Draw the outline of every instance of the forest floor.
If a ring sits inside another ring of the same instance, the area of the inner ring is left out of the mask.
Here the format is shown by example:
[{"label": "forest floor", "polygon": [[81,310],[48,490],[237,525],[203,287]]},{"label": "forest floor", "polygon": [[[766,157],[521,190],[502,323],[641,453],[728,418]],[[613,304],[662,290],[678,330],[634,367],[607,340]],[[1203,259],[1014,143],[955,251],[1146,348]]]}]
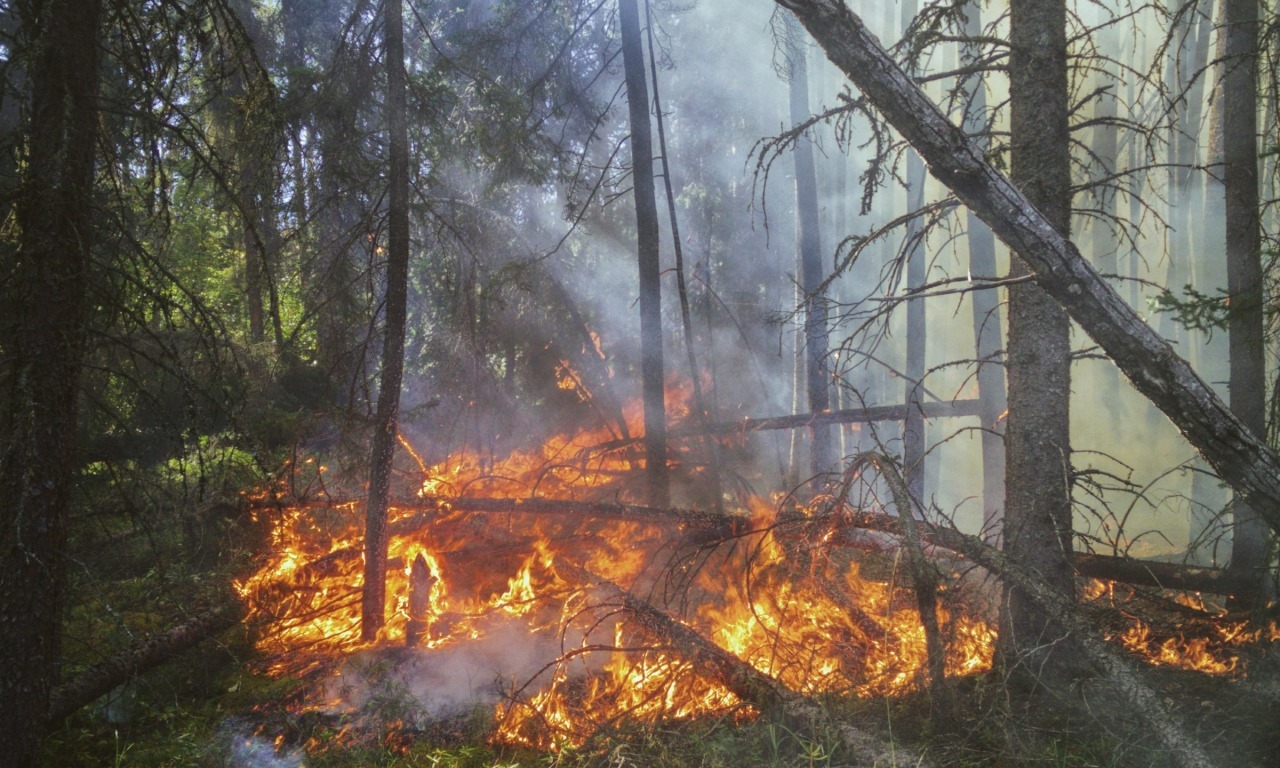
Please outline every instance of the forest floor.
[{"label": "forest floor", "polygon": [[[259,672],[254,649],[242,638],[210,642],[70,718],[47,744],[46,765],[66,768],[199,766],[205,768],[513,768],[517,766],[700,768],[855,766],[836,740],[799,732],[777,721],[724,718],[642,725],[624,724],[586,739],[581,745],[552,752],[494,743],[494,707],[467,706],[424,720],[394,696],[370,697],[359,712],[338,714],[303,705],[323,688],[325,674],[278,678]],[[900,756],[885,765],[1098,767],[1167,765],[1157,743],[1104,679],[1079,684],[1070,700],[1028,707],[1013,704],[1006,686],[989,673],[958,681],[955,725],[944,733],[935,728],[923,693],[894,699],[826,702],[835,718],[877,734],[900,747]],[[1189,671],[1152,670],[1150,678],[1220,765],[1269,767],[1280,764],[1280,697],[1261,686],[1243,686]]]}]

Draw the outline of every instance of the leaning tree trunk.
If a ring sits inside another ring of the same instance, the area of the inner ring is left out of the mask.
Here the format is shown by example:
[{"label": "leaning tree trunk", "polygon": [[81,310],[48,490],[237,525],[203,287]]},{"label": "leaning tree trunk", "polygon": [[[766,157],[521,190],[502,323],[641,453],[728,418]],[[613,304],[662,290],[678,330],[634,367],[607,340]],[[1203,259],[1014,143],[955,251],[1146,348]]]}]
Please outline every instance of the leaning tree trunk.
[{"label": "leaning tree trunk", "polygon": [[647,83],[644,67],[641,31],[636,0],[619,0],[619,18],[631,133],[632,168],[638,244],[640,299],[641,370],[649,503],[653,506],[665,506],[669,495],[667,459],[660,286],[659,227],[653,170],[653,158]]},{"label": "leaning tree trunk", "polygon": [[379,390],[370,463],[370,474],[365,531],[365,562],[361,617],[361,636],[364,641],[373,641],[385,623],[386,584],[385,579],[388,541],[387,514],[391,467],[397,441],[400,392],[403,375],[407,303],[409,240],[408,199],[409,191],[406,104],[407,78],[404,64],[402,0],[385,0],[385,23],[389,149],[388,238],[384,339]]},{"label": "leaning tree trunk", "polygon": [[16,206],[17,251],[4,290],[12,326],[5,344],[3,409],[0,420],[0,591],[0,754],[5,765],[23,768],[38,765],[51,689],[58,675],[66,567],[65,553],[76,428],[78,384],[85,340],[85,303],[93,238],[92,203],[98,73],[98,0],[52,0],[22,8],[22,36],[32,52],[31,84],[25,164]]},{"label": "leaning tree trunk", "polygon": [[[1007,467],[1006,472],[1006,509],[1002,531],[1005,553],[1019,567],[1039,573],[1065,595],[1074,594],[1074,578],[1069,557],[1072,547],[1069,422],[1070,378],[1069,320],[1065,312],[1037,284],[1024,282],[1009,288]],[[1069,232],[1071,210],[1067,70],[1066,15],[1065,0],[1014,0],[1010,7],[1010,41],[1011,179],[1063,237]],[[1061,627],[1017,586],[1008,586],[1001,614],[999,652],[1006,667],[1028,680],[1043,675],[1054,678],[1071,663]],[[1024,262],[1013,260],[1011,277],[1030,273]]]},{"label": "leaning tree trunk", "polygon": [[[1230,351],[1229,405],[1237,417],[1260,438],[1266,434],[1265,403],[1264,300],[1259,213],[1257,130],[1257,88],[1258,0],[1226,0],[1226,52],[1222,94],[1223,104],[1223,145],[1226,228],[1226,251],[1230,305],[1228,328]],[[1231,568],[1238,572],[1253,572],[1261,576],[1267,564],[1269,549],[1268,529],[1249,504],[1238,498],[1233,505],[1234,518]]]},{"label": "leaning tree trunk", "polygon": [[819,0],[774,0],[777,4],[794,12],[835,63],[878,111],[920,152],[934,174],[1032,268],[1034,280],[1056,300],[1127,376],[1132,384],[1174,423],[1186,439],[1274,530],[1280,530],[1280,458],[1236,416],[1164,339],[1143,321],[1081,256],[1079,250],[1017,189],[899,67],[846,4]]}]

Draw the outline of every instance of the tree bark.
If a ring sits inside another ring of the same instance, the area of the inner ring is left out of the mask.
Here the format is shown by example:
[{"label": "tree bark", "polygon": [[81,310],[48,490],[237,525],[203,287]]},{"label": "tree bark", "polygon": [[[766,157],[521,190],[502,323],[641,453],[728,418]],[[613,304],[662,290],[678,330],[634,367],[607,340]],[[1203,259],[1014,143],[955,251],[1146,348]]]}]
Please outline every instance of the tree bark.
[{"label": "tree bark", "polygon": [[1028,264],[1037,281],[1117,364],[1136,388],[1162,411],[1226,481],[1245,498],[1273,529],[1280,529],[1280,458],[1239,420],[1165,340],[1155,333],[1083,259],[1076,247],[988,161],[982,153],[892,60],[855,14],[838,0],[775,0],[780,6],[792,10],[838,66],[897,130],[920,151],[934,176],[944,183]]},{"label": "tree bark", "polygon": [[385,0],[385,20],[387,83],[387,113],[389,140],[389,189],[387,267],[384,338],[378,399],[370,463],[370,476],[365,527],[365,565],[361,609],[361,638],[372,642],[385,623],[387,534],[387,500],[389,495],[391,467],[397,442],[400,393],[403,375],[407,304],[409,241],[409,222],[408,218],[409,170],[406,105],[407,79],[404,63],[402,0]]},{"label": "tree bark", "polygon": [[52,0],[28,3],[15,12],[26,22],[21,34],[31,48],[29,116],[25,163],[16,206],[17,253],[6,294],[11,298],[13,323],[3,362],[4,410],[0,415],[0,579],[0,737],[0,752],[6,765],[24,768],[38,764],[51,689],[59,673],[66,566],[67,517],[72,481],[79,377],[86,336],[86,300],[93,236],[92,202],[97,115],[99,1],[95,0]]},{"label": "tree bark", "polygon": [[[1258,0],[1225,0],[1225,73],[1221,95],[1223,106],[1223,144],[1227,273],[1229,302],[1228,324],[1229,346],[1229,399],[1232,412],[1259,438],[1266,438],[1264,303],[1258,177],[1257,120]],[[1233,504],[1233,535],[1230,569],[1242,574],[1253,574],[1260,587],[1271,547],[1266,526],[1249,503],[1238,497]]]},{"label": "tree bark", "polygon": [[[1065,312],[1035,283],[1022,283],[1009,287],[1008,378],[1008,418],[1006,428],[1006,509],[1002,528],[1003,548],[1009,559],[1021,569],[1037,572],[1064,595],[1074,595],[1074,579],[1069,560],[1073,545],[1070,488],[1070,439],[1069,430],[1070,370],[1069,320]],[[1011,180],[1064,238],[1069,233],[1071,209],[1065,0],[1013,0],[1010,7],[1010,40]],[[1030,684],[1038,678],[1052,686],[1064,681],[1072,653],[1062,631],[1033,599],[1008,582],[1001,612],[998,651],[1002,664]],[[1010,265],[1010,277],[1021,277],[1030,270],[1017,258]]]},{"label": "tree bark", "polygon": [[660,284],[659,227],[653,170],[653,157],[647,82],[644,67],[641,31],[636,0],[619,0],[619,18],[631,133],[630,143],[638,245],[640,300],[641,371],[645,434],[644,438],[649,500],[651,506],[665,506],[669,500],[665,408],[663,345]]}]

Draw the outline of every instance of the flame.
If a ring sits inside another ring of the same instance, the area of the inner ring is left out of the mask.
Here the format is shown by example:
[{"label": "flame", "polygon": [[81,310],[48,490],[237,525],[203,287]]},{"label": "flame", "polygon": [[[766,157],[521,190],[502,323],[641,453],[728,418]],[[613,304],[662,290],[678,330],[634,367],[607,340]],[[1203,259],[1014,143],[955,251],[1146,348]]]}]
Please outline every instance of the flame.
[{"label": "flame", "polygon": [[[498,739],[548,748],[577,744],[596,729],[625,719],[650,722],[714,716],[753,717],[754,710],[615,604],[601,598],[581,574],[608,581],[649,602],[741,660],[796,692],[875,696],[900,695],[924,684],[925,637],[906,583],[867,576],[829,538],[809,539],[776,522],[777,501],[752,497],[733,537],[719,541],[685,521],[587,518],[578,514],[522,511],[517,499],[613,501],[630,497],[638,458],[632,445],[604,452],[593,448],[615,439],[609,429],[554,436],[542,444],[498,459],[462,452],[432,464],[402,436],[401,443],[420,472],[415,501],[392,507],[387,577],[388,623],[373,646],[403,644],[410,619],[410,587],[414,560],[421,556],[430,573],[422,653],[442,652],[485,637],[498,620],[516,623],[530,637],[555,638],[561,657],[497,707]],[[275,674],[300,674],[325,659],[366,649],[359,639],[363,515],[359,503],[280,502],[277,494],[264,494],[255,511],[272,522],[270,554],[257,572],[237,586],[264,628],[257,643]],[[943,610],[948,675],[968,675],[990,667],[994,629],[964,612]],[[463,513],[451,504],[460,498],[513,499],[500,513]],[[688,413],[687,392],[669,395],[672,413]],[[626,414],[631,435],[640,433],[640,409],[632,406]]]}]

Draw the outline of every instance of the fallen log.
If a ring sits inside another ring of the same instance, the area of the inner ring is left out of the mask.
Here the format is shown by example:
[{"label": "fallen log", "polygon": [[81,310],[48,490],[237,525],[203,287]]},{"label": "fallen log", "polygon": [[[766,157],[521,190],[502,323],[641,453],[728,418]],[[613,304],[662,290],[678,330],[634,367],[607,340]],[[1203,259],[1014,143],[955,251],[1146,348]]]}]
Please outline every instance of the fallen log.
[{"label": "fallen log", "polygon": [[[707,436],[729,436],[761,431],[797,429],[825,425],[903,421],[915,406],[908,404],[888,405],[771,417],[745,418],[740,420],[673,429],[668,432],[668,439],[680,439]],[[974,398],[947,402],[929,402],[918,406],[924,418],[981,416],[980,402]],[[592,453],[614,451],[639,442],[640,438],[614,440],[589,447],[584,451]]]},{"label": "fallen log", "polygon": [[1076,552],[1072,557],[1077,573],[1082,576],[1151,587],[1199,592],[1229,596],[1247,594],[1256,587],[1257,579],[1249,574],[1226,569],[1192,566],[1176,563]]},{"label": "fallen log", "polygon": [[609,580],[576,566],[557,565],[566,573],[597,589],[605,601],[622,605],[637,622],[654,636],[676,648],[704,674],[734,693],[740,700],[755,707],[768,716],[784,720],[790,726],[810,734],[836,733],[849,754],[845,756],[852,765],[904,764],[927,766],[923,759],[908,755],[906,750],[865,731],[834,721],[826,710],[814,701],[789,689],[776,680],[725,650],[690,627]]},{"label": "fallen log", "polygon": [[[391,499],[388,507],[402,512],[411,511],[415,513],[391,522],[388,529],[391,536],[404,535],[425,526],[438,519],[440,515],[453,512],[497,514],[516,514],[578,516],[633,522],[668,522],[702,527],[727,528],[733,532],[746,522],[745,517],[721,512],[685,508],[659,507],[613,502],[599,502],[532,498],[440,497],[429,496]],[[303,499],[284,506],[315,509],[334,508],[364,503],[360,498],[329,497],[324,499]]]},{"label": "fallen log", "polygon": [[[657,508],[640,505],[539,499],[435,498],[396,499],[390,506],[400,510],[418,509],[417,513],[393,522],[388,528],[392,537],[414,533],[439,519],[439,515],[452,511],[469,513],[557,515],[589,517],[609,520],[670,522],[721,532],[727,537],[749,533],[750,521],[742,515],[684,508]],[[1073,554],[1073,562],[1080,576],[1154,587],[1224,595],[1245,594],[1251,581],[1250,576],[1223,569],[1079,552]],[[897,535],[902,532],[896,516],[858,510],[796,518],[781,524],[774,532],[781,537],[802,536],[834,545],[876,549],[876,543],[857,536],[859,529]],[[945,528],[921,531],[923,543],[954,551],[956,542],[949,538]],[[327,554],[303,568],[318,568],[329,560],[360,556],[358,546]],[[336,499],[299,501],[298,506],[320,507],[343,506],[359,500]],[[833,527],[840,529],[835,537],[829,535]]]},{"label": "fallen log", "polygon": [[199,643],[236,625],[243,618],[244,608],[239,601],[231,601],[226,604],[196,615],[176,627],[147,637],[133,647],[82,672],[51,691],[47,719],[50,725],[56,725],[73,713],[135,677],[168,661]]}]

